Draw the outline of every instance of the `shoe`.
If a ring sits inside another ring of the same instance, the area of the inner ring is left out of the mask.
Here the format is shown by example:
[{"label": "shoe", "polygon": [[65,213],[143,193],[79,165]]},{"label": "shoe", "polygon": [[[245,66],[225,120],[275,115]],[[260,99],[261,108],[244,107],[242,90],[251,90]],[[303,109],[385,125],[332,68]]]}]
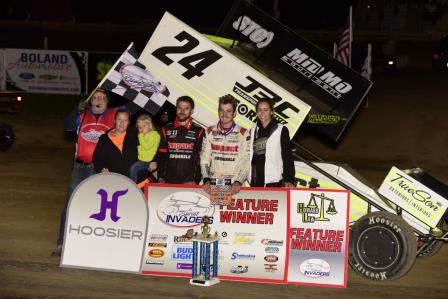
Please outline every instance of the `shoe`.
[{"label": "shoe", "polygon": [[54,256],[61,257],[62,251],[62,245],[58,244],[56,248],[52,251],[51,256]]}]

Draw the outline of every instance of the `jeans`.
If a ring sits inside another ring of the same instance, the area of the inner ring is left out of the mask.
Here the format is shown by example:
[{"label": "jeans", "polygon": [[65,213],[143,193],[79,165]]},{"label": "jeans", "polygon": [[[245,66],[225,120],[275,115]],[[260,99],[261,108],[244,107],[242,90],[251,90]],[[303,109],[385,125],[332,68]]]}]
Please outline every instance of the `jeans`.
[{"label": "jeans", "polygon": [[61,215],[59,227],[59,236],[57,240],[57,245],[62,245],[63,243],[65,231],[66,214],[68,205],[73,192],[76,188],[82,181],[95,174],[95,170],[92,164],[84,164],[84,165],[80,163],[75,161],[74,163],[72,172],[67,194],[66,201]]},{"label": "jeans", "polygon": [[[143,171],[148,171],[149,162],[140,161],[136,161],[130,168],[130,177],[134,182],[139,183],[139,177],[141,178],[144,176],[139,176],[139,172],[140,173]],[[146,178],[146,172],[144,177]]]}]

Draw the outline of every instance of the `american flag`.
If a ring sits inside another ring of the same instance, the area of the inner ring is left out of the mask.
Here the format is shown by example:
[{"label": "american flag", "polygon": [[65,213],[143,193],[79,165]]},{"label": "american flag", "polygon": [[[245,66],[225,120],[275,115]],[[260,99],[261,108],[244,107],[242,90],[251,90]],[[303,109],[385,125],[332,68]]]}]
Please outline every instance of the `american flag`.
[{"label": "american flag", "polygon": [[350,6],[350,11],[348,19],[337,45],[335,58],[342,63],[350,67],[351,67],[351,51],[352,33],[351,26],[352,28],[351,15],[351,8]]},{"label": "american flag", "polygon": [[141,107],[153,115],[157,112],[167,99],[170,94],[168,88],[157,79],[143,64],[139,62],[137,53],[132,42],[97,87],[107,90],[124,97]]}]

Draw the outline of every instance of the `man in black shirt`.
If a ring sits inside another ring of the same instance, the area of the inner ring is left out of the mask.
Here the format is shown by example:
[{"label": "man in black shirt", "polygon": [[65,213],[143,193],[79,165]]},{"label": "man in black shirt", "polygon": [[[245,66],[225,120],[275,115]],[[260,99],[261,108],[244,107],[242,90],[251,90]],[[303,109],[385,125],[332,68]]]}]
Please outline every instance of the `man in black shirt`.
[{"label": "man in black shirt", "polygon": [[177,99],[176,106],[176,119],[162,128],[160,145],[154,162],[150,162],[150,171],[157,168],[158,174],[158,182],[162,183],[179,184],[198,184],[201,179],[201,174],[199,164],[199,156],[202,144],[202,140],[204,135],[204,129],[194,123],[191,116],[194,110],[194,102],[189,96],[183,96]]}]

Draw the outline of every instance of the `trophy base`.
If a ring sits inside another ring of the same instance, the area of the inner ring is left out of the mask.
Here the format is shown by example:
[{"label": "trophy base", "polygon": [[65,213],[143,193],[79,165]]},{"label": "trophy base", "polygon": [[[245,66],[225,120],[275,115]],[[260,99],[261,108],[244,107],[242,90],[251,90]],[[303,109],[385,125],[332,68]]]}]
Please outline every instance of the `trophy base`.
[{"label": "trophy base", "polygon": [[194,285],[203,286],[211,286],[220,282],[219,278],[214,277],[209,280],[205,280],[192,278],[190,280],[190,284]]}]

